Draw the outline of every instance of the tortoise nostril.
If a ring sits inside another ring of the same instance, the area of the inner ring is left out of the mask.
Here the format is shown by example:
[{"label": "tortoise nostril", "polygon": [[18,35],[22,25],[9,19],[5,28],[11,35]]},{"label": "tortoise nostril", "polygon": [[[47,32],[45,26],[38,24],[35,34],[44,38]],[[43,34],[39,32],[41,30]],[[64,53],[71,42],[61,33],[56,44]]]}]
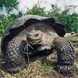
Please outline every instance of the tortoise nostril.
[{"label": "tortoise nostril", "polygon": [[36,37],[40,35],[38,34],[33,35]]}]

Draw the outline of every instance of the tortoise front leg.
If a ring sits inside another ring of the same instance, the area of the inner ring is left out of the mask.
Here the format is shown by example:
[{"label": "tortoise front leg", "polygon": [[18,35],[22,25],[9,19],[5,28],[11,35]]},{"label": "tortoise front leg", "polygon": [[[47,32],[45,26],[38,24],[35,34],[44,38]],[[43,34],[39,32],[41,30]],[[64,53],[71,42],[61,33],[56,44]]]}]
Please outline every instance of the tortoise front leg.
[{"label": "tortoise front leg", "polygon": [[59,38],[55,38],[53,43],[55,47],[55,49],[57,52],[58,60],[57,67],[56,67],[58,71],[62,73],[64,75],[66,75],[72,73],[74,60],[75,58],[74,53],[74,49],[72,45],[69,41],[62,37],[57,37]]},{"label": "tortoise front leg", "polygon": [[5,66],[6,70],[10,73],[14,73],[18,72],[25,67],[25,54],[23,52],[24,48],[26,44],[26,41],[20,37],[21,38],[18,37],[16,37],[12,39],[8,44],[5,57]]}]

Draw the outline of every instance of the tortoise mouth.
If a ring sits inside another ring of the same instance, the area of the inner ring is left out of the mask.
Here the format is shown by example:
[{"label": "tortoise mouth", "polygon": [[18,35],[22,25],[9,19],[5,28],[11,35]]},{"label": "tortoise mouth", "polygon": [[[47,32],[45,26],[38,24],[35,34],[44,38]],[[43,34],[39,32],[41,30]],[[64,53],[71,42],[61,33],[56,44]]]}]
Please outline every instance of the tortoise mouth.
[{"label": "tortoise mouth", "polygon": [[40,39],[28,39],[28,42],[33,45],[40,44],[42,43],[42,40]]},{"label": "tortoise mouth", "polygon": [[35,40],[29,40],[29,43],[33,45],[37,44],[41,44],[42,40],[38,39],[33,39]]}]

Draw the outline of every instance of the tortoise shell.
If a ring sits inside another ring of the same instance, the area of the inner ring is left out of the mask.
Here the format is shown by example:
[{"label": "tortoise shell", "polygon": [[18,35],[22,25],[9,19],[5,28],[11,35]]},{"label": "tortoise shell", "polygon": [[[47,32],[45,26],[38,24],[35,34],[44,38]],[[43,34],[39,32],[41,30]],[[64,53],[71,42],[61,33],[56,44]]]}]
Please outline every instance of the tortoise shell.
[{"label": "tortoise shell", "polygon": [[41,22],[49,25],[53,28],[54,28],[54,29],[59,36],[63,37],[65,34],[64,26],[61,24],[55,22],[54,18],[46,17],[44,17],[36,15],[28,15],[24,16],[20,18],[15,19],[6,29],[3,34],[1,44],[1,49],[4,54],[6,51],[6,47],[9,41],[10,41],[16,36],[23,30],[29,26],[33,24]]}]

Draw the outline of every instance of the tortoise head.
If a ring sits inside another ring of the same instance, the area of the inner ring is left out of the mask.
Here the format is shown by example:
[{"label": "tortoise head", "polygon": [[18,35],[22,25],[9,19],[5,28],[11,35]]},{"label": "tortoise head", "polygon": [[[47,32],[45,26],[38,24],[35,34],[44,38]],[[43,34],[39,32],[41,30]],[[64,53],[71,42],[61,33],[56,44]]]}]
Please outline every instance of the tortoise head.
[{"label": "tortoise head", "polygon": [[43,32],[42,31],[33,29],[32,31],[31,29],[31,31],[27,33],[27,39],[29,43],[33,45],[37,44],[41,44],[42,40]]}]

